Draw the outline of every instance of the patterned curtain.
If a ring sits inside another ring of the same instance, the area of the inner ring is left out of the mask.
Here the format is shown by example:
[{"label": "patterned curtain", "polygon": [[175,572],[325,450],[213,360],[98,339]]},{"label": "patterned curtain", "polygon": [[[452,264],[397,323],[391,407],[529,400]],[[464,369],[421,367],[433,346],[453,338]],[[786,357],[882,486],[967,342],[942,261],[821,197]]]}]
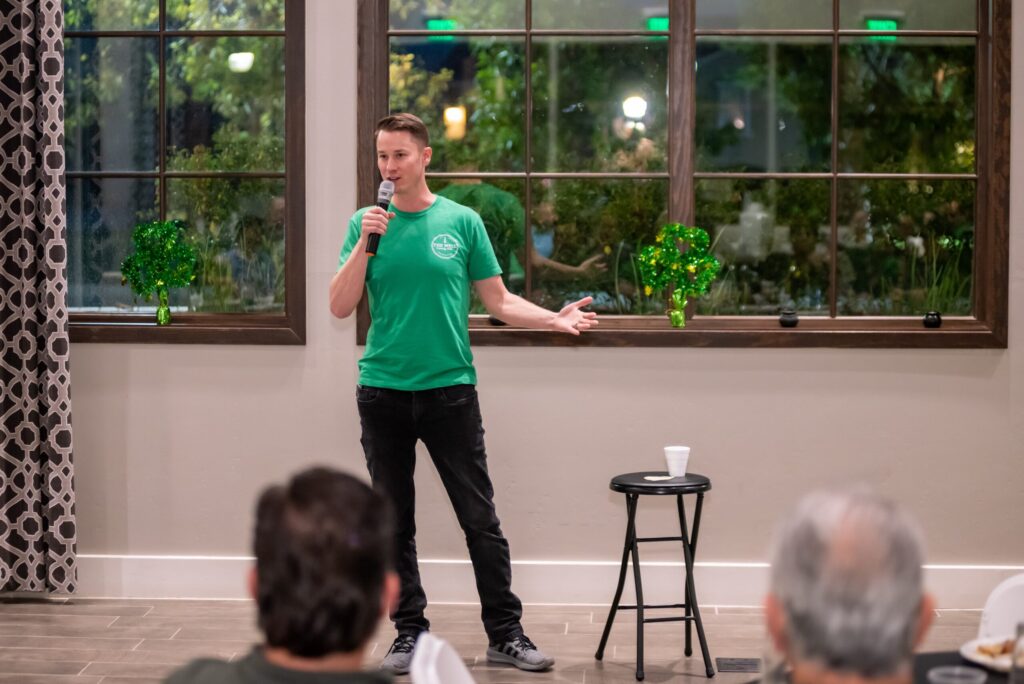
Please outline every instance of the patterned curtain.
[{"label": "patterned curtain", "polygon": [[0,0],[0,344],[3,348],[0,363],[0,591],[73,592],[76,584],[76,533],[72,459],[66,261],[66,232],[63,133],[63,13],[61,0]]}]

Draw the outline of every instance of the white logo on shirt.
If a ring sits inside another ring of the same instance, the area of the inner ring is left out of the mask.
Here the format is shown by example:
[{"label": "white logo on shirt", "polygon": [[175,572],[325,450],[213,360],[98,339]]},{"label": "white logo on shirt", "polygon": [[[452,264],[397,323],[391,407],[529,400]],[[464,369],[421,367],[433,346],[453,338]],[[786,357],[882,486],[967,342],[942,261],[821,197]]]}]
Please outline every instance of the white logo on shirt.
[{"label": "white logo on shirt", "polygon": [[459,248],[459,243],[449,234],[446,233],[437,235],[432,241],[431,248],[436,256],[443,259],[452,259],[458,254]]}]

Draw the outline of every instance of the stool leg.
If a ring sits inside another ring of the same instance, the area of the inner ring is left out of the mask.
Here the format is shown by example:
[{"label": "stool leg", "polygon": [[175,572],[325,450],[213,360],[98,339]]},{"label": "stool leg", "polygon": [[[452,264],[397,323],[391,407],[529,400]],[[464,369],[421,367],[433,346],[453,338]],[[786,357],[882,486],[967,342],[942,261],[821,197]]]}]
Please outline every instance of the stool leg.
[{"label": "stool leg", "polygon": [[595,658],[602,661],[605,648],[620,601],[624,586],[629,556],[634,543],[635,533],[635,515],[637,498],[626,494],[627,514],[627,523],[624,547],[618,583]]},{"label": "stool leg", "polygon": [[[643,660],[644,605],[642,587],[641,574],[639,562],[637,537],[635,531],[635,522],[634,524],[634,532],[632,536],[632,545],[631,549],[637,608],[637,665],[636,678],[639,682],[644,679]],[[634,506],[634,513],[636,506],[636,497],[639,495],[632,495],[635,497]]]},{"label": "stool leg", "polygon": [[[699,610],[693,578],[693,570],[694,562],[692,549],[689,542],[685,521],[685,512],[680,503],[680,514],[681,534],[683,541],[684,558],[687,571],[686,581],[687,585],[687,605],[692,605],[694,621],[696,625],[698,637],[708,678],[713,677],[715,673],[707,645]],[[699,520],[702,505],[703,493],[698,494],[695,515],[695,521]]]},{"label": "stool leg", "polygon": [[[684,655],[689,658],[692,654],[692,620],[685,620],[685,629]],[[689,618],[692,614],[693,599],[689,590],[689,584],[684,582],[685,590],[685,616]],[[681,529],[685,529],[686,521],[684,504],[682,495],[677,495],[677,504],[680,526]]]}]

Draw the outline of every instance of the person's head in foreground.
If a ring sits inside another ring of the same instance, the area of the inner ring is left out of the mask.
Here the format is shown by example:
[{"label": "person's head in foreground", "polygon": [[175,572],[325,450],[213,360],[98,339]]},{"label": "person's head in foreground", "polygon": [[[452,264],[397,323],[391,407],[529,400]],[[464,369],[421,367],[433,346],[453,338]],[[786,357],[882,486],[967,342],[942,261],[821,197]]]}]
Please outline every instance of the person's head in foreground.
[{"label": "person's head in foreground", "polygon": [[912,654],[930,625],[935,602],[922,588],[923,543],[917,525],[896,504],[865,490],[816,492],[804,498],[778,530],[772,557],[770,588],[765,607],[768,632],[775,648],[785,659],[793,683],[864,682],[910,682]]},{"label": "person's head in foreground", "polygon": [[390,681],[380,674],[361,673],[365,649],[379,621],[397,601],[399,586],[397,575],[392,571],[394,538],[390,503],[361,480],[334,470],[318,467],[299,472],[287,484],[268,487],[258,499],[253,545],[256,562],[249,579],[249,589],[257,604],[259,625],[265,643],[243,659],[232,663],[210,660],[195,661],[168,679],[174,683],[195,682],[276,681],[287,673],[289,681],[302,681],[302,672],[319,682],[324,673],[357,673],[349,677],[339,674],[337,681],[362,682]]}]

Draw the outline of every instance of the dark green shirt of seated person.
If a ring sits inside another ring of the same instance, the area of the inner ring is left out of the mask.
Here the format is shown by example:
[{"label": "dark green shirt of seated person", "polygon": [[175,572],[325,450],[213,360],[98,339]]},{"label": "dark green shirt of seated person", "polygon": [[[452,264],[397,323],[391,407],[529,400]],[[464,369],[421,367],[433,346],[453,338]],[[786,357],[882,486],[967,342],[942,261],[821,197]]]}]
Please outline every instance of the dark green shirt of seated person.
[{"label": "dark green shirt of seated person", "polygon": [[398,601],[399,581],[393,570],[394,524],[390,501],[357,478],[323,467],[304,470],[284,485],[273,486],[264,491],[257,504],[254,540],[255,566],[249,574],[249,590],[256,602],[259,626],[264,642],[238,661],[228,662],[206,658],[193,661],[166,678],[167,684],[388,684],[390,675],[364,672],[364,655],[379,622]]},{"label": "dark green shirt of seated person", "polygon": [[167,680],[168,684],[387,684],[393,680],[387,674],[375,672],[307,671],[276,665],[267,660],[261,648],[255,648],[241,660],[230,662],[214,659],[202,659],[196,660],[174,674]]},{"label": "dark green shirt of seated person", "polygon": [[[525,213],[522,205],[515,195],[488,183],[477,181],[456,181],[436,193],[478,212],[481,218],[506,281],[512,283],[525,277],[524,270],[521,264],[525,243]],[[557,274],[567,277],[580,277],[595,274],[604,270],[603,255],[593,255],[577,265],[567,264],[553,259],[555,228],[554,210],[551,202],[545,201],[536,205],[535,213],[538,223],[533,226],[533,248],[531,252],[531,263],[533,267],[547,269],[549,274]]]}]

